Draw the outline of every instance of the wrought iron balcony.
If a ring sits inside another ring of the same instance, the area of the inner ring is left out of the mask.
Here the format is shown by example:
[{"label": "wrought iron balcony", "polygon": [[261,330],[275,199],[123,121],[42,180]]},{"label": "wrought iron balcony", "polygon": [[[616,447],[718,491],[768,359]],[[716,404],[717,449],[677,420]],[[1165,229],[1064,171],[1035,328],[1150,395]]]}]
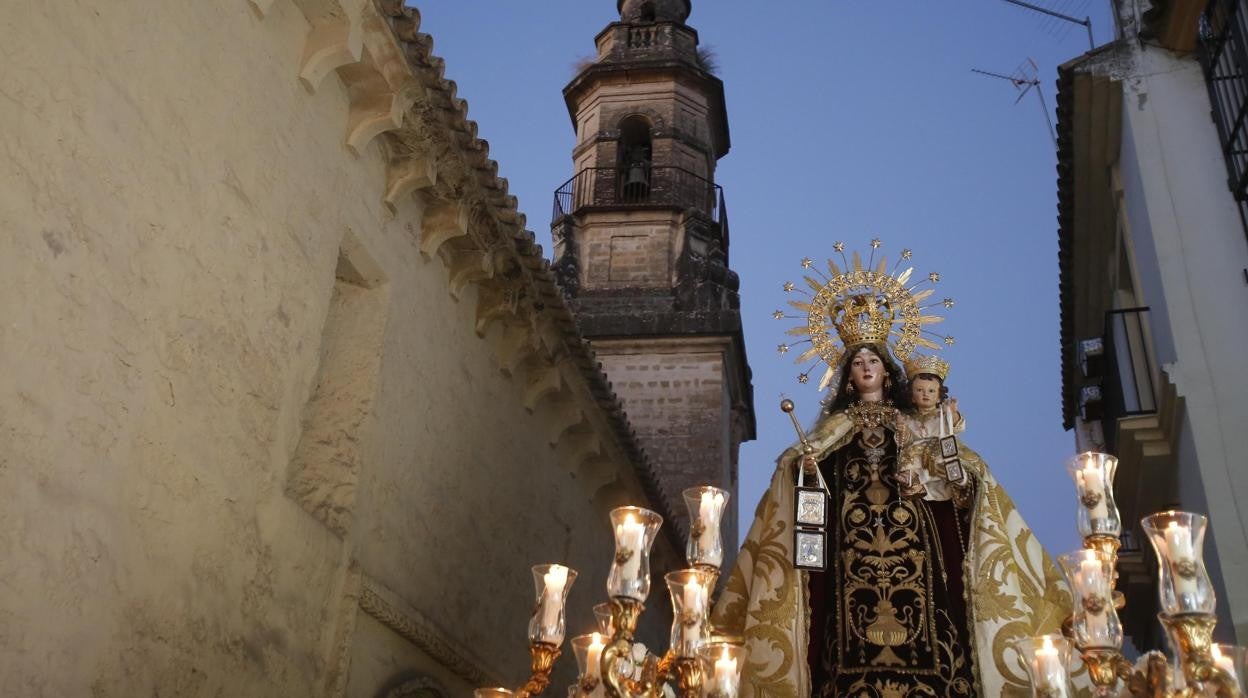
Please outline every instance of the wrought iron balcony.
[{"label": "wrought iron balcony", "polygon": [[1197,54],[1204,71],[1213,113],[1228,172],[1228,183],[1238,205],[1245,231],[1248,235],[1248,3],[1243,0],[1209,0],[1201,16],[1197,36]]},{"label": "wrought iron balcony", "polygon": [[636,164],[628,167],[599,167],[582,169],[554,192],[552,225],[559,224],[564,217],[596,209],[624,207],[666,207],[697,210],[720,226],[723,245],[727,248],[727,221],[722,187],[710,180],[679,167],[665,167]]},{"label": "wrought iron balcony", "polygon": [[1149,332],[1149,307],[1126,308],[1106,312],[1105,343],[1106,374],[1102,385],[1104,429],[1107,449],[1110,453],[1117,453],[1118,421],[1123,418],[1157,413],[1157,397]]}]

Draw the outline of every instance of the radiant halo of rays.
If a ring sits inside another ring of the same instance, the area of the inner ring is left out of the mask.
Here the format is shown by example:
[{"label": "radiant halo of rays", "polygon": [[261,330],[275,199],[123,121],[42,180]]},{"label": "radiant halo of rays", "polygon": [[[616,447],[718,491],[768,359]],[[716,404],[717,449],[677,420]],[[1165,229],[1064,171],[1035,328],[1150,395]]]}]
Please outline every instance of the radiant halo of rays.
[{"label": "radiant halo of rays", "polygon": [[833,248],[840,258],[841,264],[829,258],[825,271],[818,268],[809,257],[803,258],[799,265],[809,274],[802,276],[803,284],[785,281],[782,288],[785,293],[804,296],[787,303],[802,314],[796,315],[777,309],[770,315],[777,320],[798,320],[802,322],[785,333],[802,339],[778,345],[778,353],[785,354],[804,345],[810,345],[796,356],[795,363],[805,366],[798,376],[799,383],[807,384],[819,363],[826,364],[819,386],[820,390],[826,389],[835,376],[836,368],[846,349],[836,329],[836,308],[853,295],[866,295],[891,308],[894,316],[888,342],[896,361],[904,362],[920,347],[936,351],[954,344],[955,338],[934,333],[926,327],[942,322],[943,316],[925,312],[936,307],[953,308],[953,298],[930,300],[941,277],[938,272],[932,272],[913,283],[914,267],[900,268],[913,257],[911,249],[903,249],[891,270],[884,254],[876,261],[876,253],[883,244],[877,237],[870,242],[871,249],[865,266],[857,250],[847,260],[844,242],[835,242]]}]

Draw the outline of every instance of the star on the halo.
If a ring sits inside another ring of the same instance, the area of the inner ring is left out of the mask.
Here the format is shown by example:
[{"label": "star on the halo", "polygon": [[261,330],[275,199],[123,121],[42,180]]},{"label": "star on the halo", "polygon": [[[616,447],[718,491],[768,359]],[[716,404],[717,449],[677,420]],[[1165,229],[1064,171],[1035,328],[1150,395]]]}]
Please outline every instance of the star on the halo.
[{"label": "star on the halo", "polygon": [[882,246],[882,241],[878,238],[873,238],[870,243],[872,249],[877,249]]},{"label": "star on the halo", "polygon": [[950,298],[946,298],[942,301],[945,308],[952,308],[955,304],[954,299]]},{"label": "star on the halo", "polygon": [[845,243],[840,241],[834,242],[833,249],[838,253],[842,252],[845,248]]},{"label": "star on the halo", "polygon": [[950,346],[954,345],[956,340],[953,336],[946,336],[944,339],[944,343]]},{"label": "star on the halo", "polygon": [[932,272],[928,274],[928,279],[933,282],[939,282],[941,277],[940,273],[936,272]]},{"label": "star on the halo", "polygon": [[908,248],[904,248],[901,253],[901,259],[906,260],[910,260],[912,257],[912,250]]},{"label": "star on the halo", "polygon": [[813,265],[813,261],[810,257],[806,257],[801,260],[801,264],[802,268],[806,269],[810,269]]},{"label": "star on the halo", "polygon": [[778,309],[773,311],[772,315],[773,319],[779,320],[784,318],[784,311]]},{"label": "star on the halo", "polygon": [[792,292],[795,288],[795,284],[790,281],[786,281],[783,286],[784,292]]},{"label": "star on the halo", "polygon": [[804,372],[799,374],[797,379],[799,383],[804,384],[808,383],[809,379],[809,374]]},{"label": "star on the halo", "polygon": [[788,353],[789,349],[790,349],[789,345],[785,344],[778,344],[777,349],[778,353],[783,354]]}]

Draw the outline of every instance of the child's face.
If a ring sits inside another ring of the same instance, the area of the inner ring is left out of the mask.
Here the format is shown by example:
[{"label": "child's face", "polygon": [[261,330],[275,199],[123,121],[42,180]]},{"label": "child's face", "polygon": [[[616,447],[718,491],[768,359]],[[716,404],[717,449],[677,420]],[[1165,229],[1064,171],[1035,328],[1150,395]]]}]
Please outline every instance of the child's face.
[{"label": "child's face", "polygon": [[939,381],[930,379],[916,378],[911,383],[911,395],[912,401],[916,407],[925,409],[935,407],[940,403],[940,393],[941,385]]}]

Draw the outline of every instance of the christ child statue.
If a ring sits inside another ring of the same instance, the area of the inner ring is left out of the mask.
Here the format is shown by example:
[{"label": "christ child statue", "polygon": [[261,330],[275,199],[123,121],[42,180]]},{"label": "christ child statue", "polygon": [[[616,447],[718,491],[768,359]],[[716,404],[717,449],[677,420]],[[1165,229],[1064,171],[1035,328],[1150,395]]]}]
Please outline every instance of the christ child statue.
[{"label": "christ child statue", "polygon": [[949,397],[949,391],[944,382],[949,370],[948,363],[933,356],[920,356],[905,363],[909,382],[910,406],[899,416],[901,437],[904,443],[898,466],[898,477],[903,494],[932,501],[968,501],[969,478],[958,460],[958,448],[955,435],[965,431],[965,421],[958,409],[957,400]]}]

